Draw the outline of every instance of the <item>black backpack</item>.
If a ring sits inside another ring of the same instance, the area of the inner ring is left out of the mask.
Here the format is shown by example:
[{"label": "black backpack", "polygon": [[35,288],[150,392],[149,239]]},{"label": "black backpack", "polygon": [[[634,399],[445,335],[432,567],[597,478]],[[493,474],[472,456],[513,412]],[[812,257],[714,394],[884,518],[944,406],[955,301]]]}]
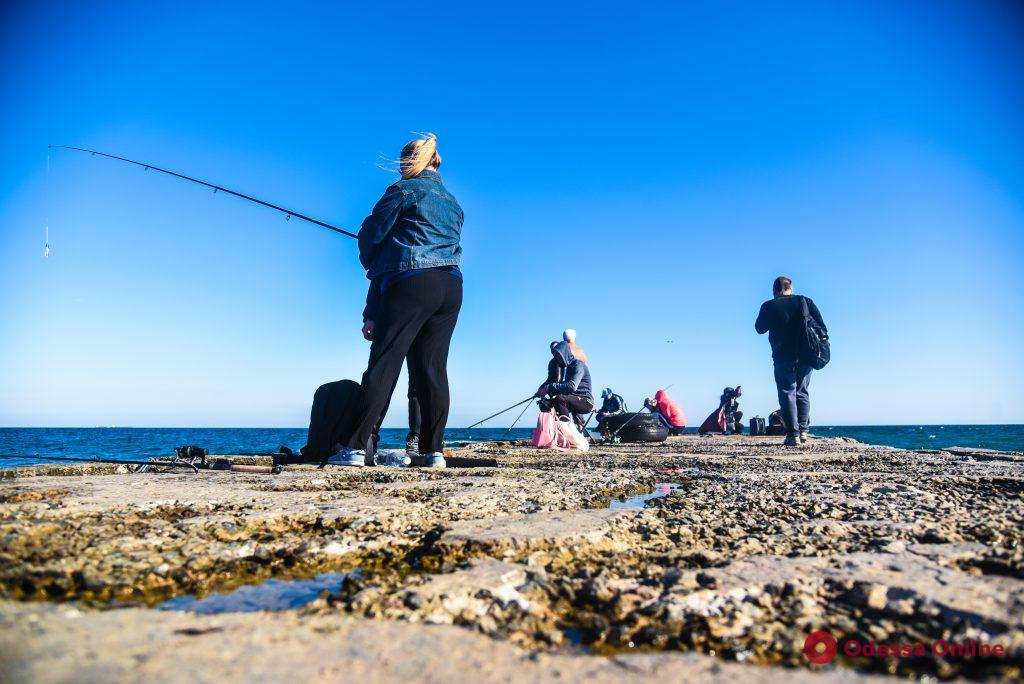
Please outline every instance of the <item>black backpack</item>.
[{"label": "black backpack", "polygon": [[307,440],[307,444],[300,450],[304,459],[325,461],[335,453],[337,444],[345,445],[352,433],[352,414],[359,397],[360,384],[351,380],[342,380],[321,385],[314,394]]},{"label": "black backpack", "polygon": [[761,436],[765,435],[766,427],[764,417],[756,416],[750,419],[749,424],[750,425],[749,432],[750,436]]},{"label": "black backpack", "polygon": [[801,361],[814,369],[819,370],[825,367],[830,362],[830,345],[827,332],[810,313],[806,298],[801,296],[802,318],[799,336],[800,351],[799,356]]}]

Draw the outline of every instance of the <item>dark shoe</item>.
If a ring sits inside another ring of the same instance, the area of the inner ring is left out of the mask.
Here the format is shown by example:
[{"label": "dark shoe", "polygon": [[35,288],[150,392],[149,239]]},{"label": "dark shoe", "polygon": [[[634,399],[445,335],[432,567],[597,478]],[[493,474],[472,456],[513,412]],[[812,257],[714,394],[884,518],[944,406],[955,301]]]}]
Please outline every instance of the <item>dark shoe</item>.
[{"label": "dark shoe", "polygon": [[783,446],[792,447],[799,446],[800,443],[798,437],[790,435],[792,436],[787,436],[783,443]]}]

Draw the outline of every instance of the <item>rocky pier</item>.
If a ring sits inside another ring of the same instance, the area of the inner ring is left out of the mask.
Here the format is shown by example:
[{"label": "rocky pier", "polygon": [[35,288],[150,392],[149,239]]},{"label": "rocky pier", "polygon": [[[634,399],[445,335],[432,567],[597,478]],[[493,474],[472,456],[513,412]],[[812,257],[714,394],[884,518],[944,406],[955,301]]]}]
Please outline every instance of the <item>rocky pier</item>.
[{"label": "rocky pier", "polygon": [[[1024,454],[962,450],[908,451],[820,437],[799,449],[783,448],[778,438],[684,436],[661,444],[599,446],[587,453],[539,451],[519,444],[476,445],[455,450],[453,462],[476,466],[440,470],[290,466],[277,475],[218,471],[129,473],[123,466],[42,466],[2,471],[0,483],[0,680],[16,682],[431,681],[688,681],[714,678],[742,682],[826,682],[897,678],[1019,681],[1024,674]],[[186,596],[213,596],[268,586],[288,588],[315,577],[338,579],[297,605],[261,604],[258,591],[244,608],[167,610]],[[837,656],[817,665],[829,643],[807,652],[808,635],[823,631],[835,638]]]}]

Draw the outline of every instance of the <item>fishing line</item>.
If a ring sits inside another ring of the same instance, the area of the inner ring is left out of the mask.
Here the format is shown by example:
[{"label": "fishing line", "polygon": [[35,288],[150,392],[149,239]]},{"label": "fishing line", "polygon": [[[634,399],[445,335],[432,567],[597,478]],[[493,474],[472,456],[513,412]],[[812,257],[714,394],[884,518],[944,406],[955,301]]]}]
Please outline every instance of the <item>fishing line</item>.
[{"label": "fishing line", "polygon": [[471,429],[487,421],[519,406],[536,398],[533,394],[531,396],[483,419],[464,429]]},{"label": "fishing line", "polygon": [[48,148],[66,149],[89,153],[93,156],[97,155],[121,161],[141,167],[146,170],[150,169],[213,189],[214,193],[223,192],[286,214],[286,220],[295,217],[338,233],[354,238],[358,238],[357,234],[337,227],[327,223],[263,200],[217,185],[173,171],[163,168],[114,155],[85,148],[61,145],[49,145]]},{"label": "fishing line", "polygon": [[504,440],[511,432],[515,426],[525,413],[530,407],[531,403],[526,403],[522,411],[503,436],[502,439]]},{"label": "fishing line", "polygon": [[611,436],[614,438],[628,425],[643,412],[644,409],[650,410],[646,405],[644,408],[637,412],[623,423]]},{"label": "fishing line", "polygon": [[48,150],[47,157],[47,171],[44,194],[44,203],[46,207],[44,214],[45,226],[44,259],[48,259],[50,253],[50,249],[48,231],[48,223],[50,210],[51,184],[51,155]]}]

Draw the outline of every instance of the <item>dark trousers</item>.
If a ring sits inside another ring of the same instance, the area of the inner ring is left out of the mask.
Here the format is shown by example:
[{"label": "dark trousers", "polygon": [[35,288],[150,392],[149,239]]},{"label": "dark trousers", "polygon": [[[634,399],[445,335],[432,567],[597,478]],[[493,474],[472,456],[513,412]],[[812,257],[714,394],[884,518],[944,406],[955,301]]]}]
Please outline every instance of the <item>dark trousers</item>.
[{"label": "dark trousers", "polygon": [[782,418],[785,424],[787,435],[796,436],[799,432],[808,430],[809,422],[810,403],[808,390],[812,369],[807,365],[795,360],[775,360],[774,372]]},{"label": "dark trousers", "polygon": [[554,397],[546,401],[549,408],[545,408],[542,404],[542,410],[548,410],[552,406],[559,416],[569,416],[572,414],[586,414],[593,410],[593,405],[587,398],[575,395],[561,394]]},{"label": "dark trousers", "polygon": [[[408,425],[409,431],[406,437],[407,441],[414,436],[418,438],[421,431],[421,413],[419,401],[416,390],[417,380],[411,364],[407,358],[406,363],[408,374],[408,387],[407,391],[408,407]],[[374,445],[378,444],[380,430],[389,408],[391,398],[397,385],[397,377],[396,382],[389,395],[388,401],[383,408],[374,430]]]},{"label": "dark trousers", "polygon": [[408,389],[408,418],[409,432],[407,435],[407,440],[413,436],[418,436],[422,429],[422,415],[419,401],[416,389],[416,383],[410,368],[409,386]]},{"label": "dark trousers", "polygon": [[354,430],[347,446],[357,449],[370,449],[374,432],[395,388],[403,363],[407,357],[421,416],[419,448],[422,454],[442,451],[449,406],[449,391],[447,373],[447,361],[450,343],[462,302],[462,280],[447,272],[429,271],[393,283],[383,293],[377,314],[368,367],[362,377],[360,397],[354,415]]}]

